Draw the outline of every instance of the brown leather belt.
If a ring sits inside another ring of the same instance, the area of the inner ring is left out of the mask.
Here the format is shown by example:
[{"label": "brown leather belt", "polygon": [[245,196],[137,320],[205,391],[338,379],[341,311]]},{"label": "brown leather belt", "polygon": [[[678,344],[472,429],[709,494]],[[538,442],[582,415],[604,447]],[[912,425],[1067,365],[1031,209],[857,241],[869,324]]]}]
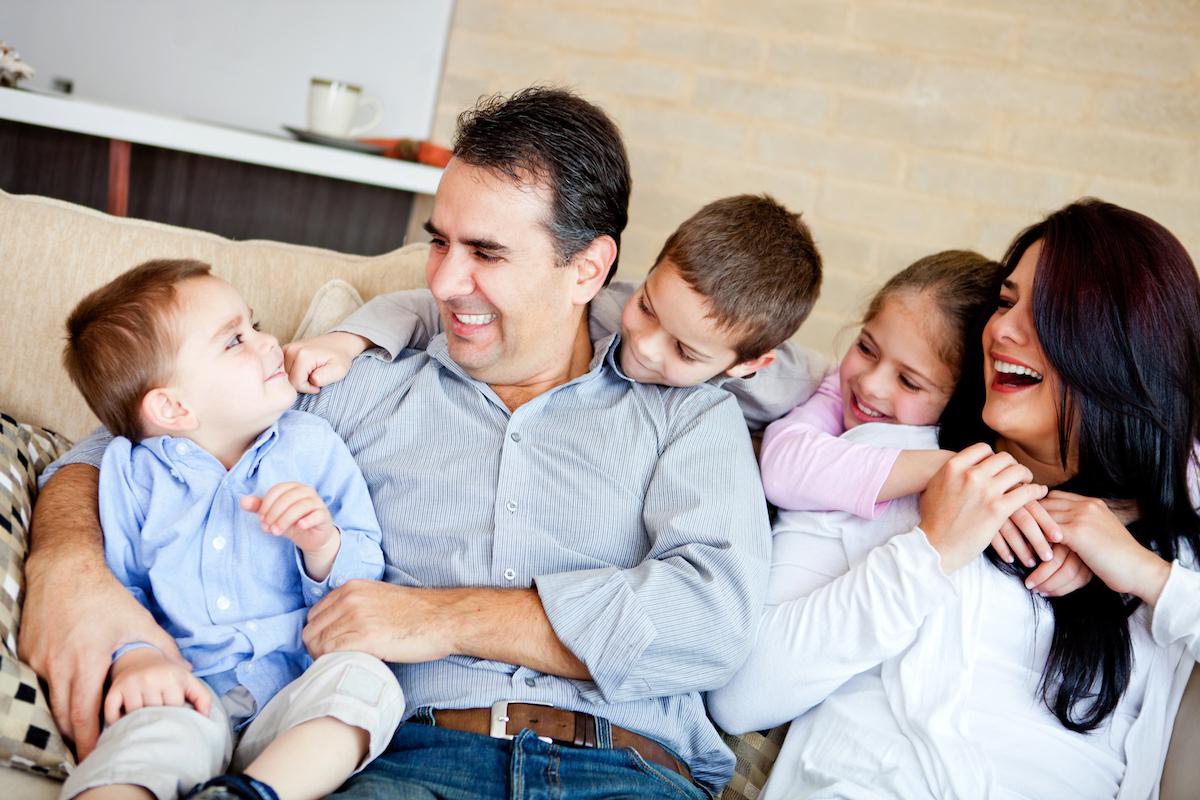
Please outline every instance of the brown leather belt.
[{"label": "brown leather belt", "polygon": [[[541,738],[561,744],[582,747],[597,747],[596,718],[589,714],[535,703],[499,701],[488,708],[433,710],[434,725],[460,731],[511,739],[523,729],[528,729]],[[631,748],[647,761],[678,773],[690,782],[692,778],[687,766],[654,740],[615,725],[611,725],[611,747],[615,749]]]}]

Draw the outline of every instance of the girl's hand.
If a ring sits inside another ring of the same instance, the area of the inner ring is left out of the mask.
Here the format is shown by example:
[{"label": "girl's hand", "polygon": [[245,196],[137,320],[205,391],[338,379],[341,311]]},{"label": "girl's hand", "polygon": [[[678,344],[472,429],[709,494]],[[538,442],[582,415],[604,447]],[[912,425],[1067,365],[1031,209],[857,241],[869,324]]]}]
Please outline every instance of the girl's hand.
[{"label": "girl's hand", "polygon": [[1111,589],[1119,593],[1135,595],[1151,606],[1155,604],[1169,576],[1170,564],[1142,545],[1131,535],[1115,512],[1102,500],[1055,490],[1041,504],[1058,524],[1063,534],[1063,543],[1078,555],[1088,567]]},{"label": "girl's hand", "polygon": [[981,553],[1007,519],[1023,506],[1046,495],[1046,486],[1032,483],[1032,472],[1006,453],[994,453],[988,445],[980,443],[967,448],[950,459],[931,481],[920,501],[921,527],[930,543],[939,553],[943,571],[949,574],[967,564]]},{"label": "girl's hand", "polygon": [[992,546],[1001,559],[1008,563],[1013,563],[1014,558],[1019,559],[1026,567],[1033,568],[1037,565],[1037,557],[1046,563],[1053,558],[1052,543],[1061,542],[1062,536],[1057,524],[1038,501],[1033,501],[1018,510],[1003,523],[998,534],[992,539]]},{"label": "girl's hand", "polygon": [[1052,558],[1042,563],[1027,576],[1024,583],[1027,588],[1045,596],[1057,597],[1066,595],[1086,585],[1092,580],[1093,573],[1078,555],[1062,544],[1054,544],[1052,548]]}]

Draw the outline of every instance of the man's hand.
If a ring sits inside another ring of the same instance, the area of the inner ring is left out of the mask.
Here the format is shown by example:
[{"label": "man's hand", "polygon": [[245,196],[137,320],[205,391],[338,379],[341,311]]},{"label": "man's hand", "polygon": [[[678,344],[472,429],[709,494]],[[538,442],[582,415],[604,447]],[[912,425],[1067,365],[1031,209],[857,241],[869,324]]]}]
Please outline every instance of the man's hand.
[{"label": "man's hand", "polygon": [[354,580],[330,593],[310,610],[302,640],[313,657],[340,650],[360,650],[392,663],[424,663],[456,654],[520,665],[545,673],[581,680],[591,679],[589,669],[561,643],[550,624],[537,591],[530,589],[456,588],[409,588],[376,581]]},{"label": "man's hand", "polygon": [[283,347],[285,369],[292,384],[299,393],[316,394],[322,387],[341,380],[348,372],[353,358],[370,346],[370,342],[363,337],[344,332],[335,332],[290,343]]},{"label": "man's hand", "polygon": [[96,570],[68,560],[44,566],[34,557],[27,564],[27,586],[19,637],[19,654],[49,685],[51,710],[61,733],[74,741],[79,760],[92,751],[98,738],[102,689],[114,651],[131,641],[146,641],[184,665],[173,639],[160,628],[150,614],[102,565]]},{"label": "man's hand", "polygon": [[396,663],[418,663],[438,660],[455,652],[453,633],[457,621],[453,610],[456,590],[413,589],[376,581],[354,580],[331,592],[311,609],[303,633],[303,641],[314,659],[329,652],[351,650],[366,652],[383,660]]},{"label": "man's hand", "polygon": [[112,667],[112,683],[104,703],[105,725],[112,725],[125,715],[146,707],[166,706],[179,707],[187,703],[207,717],[211,709],[212,694],[199,679],[177,660],[170,659],[153,648],[137,648],[122,655]]}]

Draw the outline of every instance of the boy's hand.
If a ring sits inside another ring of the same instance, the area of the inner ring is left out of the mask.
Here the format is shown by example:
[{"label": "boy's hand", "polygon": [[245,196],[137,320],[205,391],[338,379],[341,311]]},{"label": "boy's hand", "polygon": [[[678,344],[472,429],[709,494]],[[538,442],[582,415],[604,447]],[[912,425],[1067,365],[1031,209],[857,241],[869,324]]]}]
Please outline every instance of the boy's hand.
[{"label": "boy's hand", "polygon": [[153,648],[137,648],[122,655],[112,667],[112,682],[104,703],[104,716],[106,725],[112,725],[124,715],[145,707],[163,706],[176,707],[188,704],[207,717],[211,709],[212,695],[202,682],[192,674],[190,670]]},{"label": "boy's hand", "polygon": [[259,516],[263,530],[269,534],[288,538],[305,554],[323,552],[332,546],[335,551],[340,535],[324,502],[312,487],[294,482],[283,482],[275,485],[261,497],[249,495],[243,496],[240,502],[242,508]]},{"label": "boy's hand", "polygon": [[352,359],[372,344],[363,337],[343,332],[334,332],[321,336],[289,343],[283,347],[285,369],[292,384],[298,392],[310,394],[319,392],[321,387],[340,381],[348,373]]}]

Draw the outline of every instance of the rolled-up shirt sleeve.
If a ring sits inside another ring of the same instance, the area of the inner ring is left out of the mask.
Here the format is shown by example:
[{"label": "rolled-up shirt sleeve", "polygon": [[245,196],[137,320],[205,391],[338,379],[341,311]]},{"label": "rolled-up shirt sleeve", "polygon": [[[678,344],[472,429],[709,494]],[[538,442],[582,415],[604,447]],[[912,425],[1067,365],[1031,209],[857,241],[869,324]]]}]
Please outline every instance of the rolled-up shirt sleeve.
[{"label": "rolled-up shirt sleeve", "polygon": [[106,449],[113,438],[106,428],[101,427],[84,439],[77,443],[66,453],[46,468],[39,478],[39,489],[45,486],[46,482],[60,469],[65,466],[75,464],[85,464],[99,469]]},{"label": "rolled-up shirt sleeve", "polygon": [[645,495],[642,519],[651,550],[641,563],[630,569],[607,568],[539,575],[534,582],[555,634],[589,669],[595,689],[586,685],[580,690],[590,701],[611,703],[709,689],[724,683],[748,655],[765,592],[770,553],[769,523],[754,458],[740,410],[731,396],[715,390],[693,393],[679,410],[673,430],[666,438]]}]

